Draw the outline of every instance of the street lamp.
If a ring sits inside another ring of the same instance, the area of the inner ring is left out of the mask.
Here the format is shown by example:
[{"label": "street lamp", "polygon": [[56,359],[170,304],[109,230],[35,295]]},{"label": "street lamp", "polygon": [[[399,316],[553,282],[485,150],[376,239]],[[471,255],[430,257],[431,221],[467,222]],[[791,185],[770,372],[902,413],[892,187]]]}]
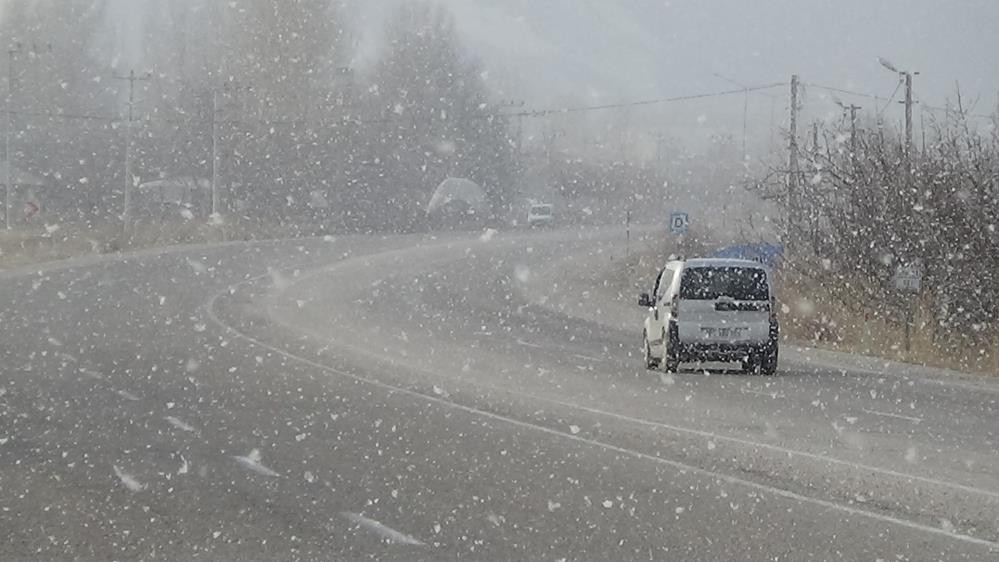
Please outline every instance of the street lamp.
[{"label": "street lamp", "polygon": [[881,57],[876,58],[880,64],[888,70],[897,74],[902,74],[902,71],[898,70],[891,62]]},{"label": "street lamp", "polygon": [[905,89],[905,99],[903,103],[905,104],[905,153],[907,158],[910,156],[912,144],[912,107],[913,103],[912,96],[912,84],[913,76],[919,74],[918,72],[904,71],[899,69],[889,61],[879,56],[877,59],[881,66],[898,75],[904,81]]}]

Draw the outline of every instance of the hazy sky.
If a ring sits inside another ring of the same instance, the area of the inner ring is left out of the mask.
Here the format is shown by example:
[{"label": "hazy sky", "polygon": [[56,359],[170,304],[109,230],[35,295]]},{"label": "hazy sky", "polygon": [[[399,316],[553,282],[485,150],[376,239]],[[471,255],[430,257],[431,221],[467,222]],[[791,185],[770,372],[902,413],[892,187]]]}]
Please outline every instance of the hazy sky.
[{"label": "hazy sky", "polygon": [[[901,68],[921,72],[914,85],[918,100],[941,106],[959,82],[967,100],[979,97],[978,111],[991,113],[999,95],[999,0],[438,0],[452,10],[467,44],[486,66],[491,81],[504,98],[525,99],[529,106],[600,103],[690,94],[730,88],[730,84],[714,76],[716,72],[750,85],[789,80],[789,74],[799,73],[803,81],[863,91],[887,97],[894,92],[898,79],[878,64],[877,57],[885,57]],[[356,21],[359,64],[374,59],[383,17],[393,5],[410,0],[346,0]],[[116,0],[113,14],[123,50],[130,51],[141,38],[140,11],[152,0]],[[725,121],[741,115],[741,101],[736,95],[709,106],[682,106],[703,122],[703,112]],[[818,118],[839,111],[823,93],[811,90],[805,109]],[[769,122],[770,101],[760,95],[752,97],[751,120]],[[786,113],[786,88],[773,91],[783,97],[777,106],[778,116]],[[877,103],[841,96],[873,110]],[[894,103],[886,114],[889,119],[899,115]],[[193,3],[222,0],[173,0]]]},{"label": "hazy sky", "polygon": [[[922,72],[916,83],[921,98],[940,104],[959,80],[963,90],[994,106],[999,88],[999,0],[441,0],[453,9],[467,39],[491,69],[513,79],[514,86],[531,96],[598,95],[612,99],[684,94],[727,87],[713,72],[750,84],[784,81],[795,71],[807,80],[890,96],[896,79],[875,61],[880,55],[902,68]],[[392,0],[363,0],[367,14],[376,13]],[[366,23],[370,29],[378,19],[369,15]]]}]

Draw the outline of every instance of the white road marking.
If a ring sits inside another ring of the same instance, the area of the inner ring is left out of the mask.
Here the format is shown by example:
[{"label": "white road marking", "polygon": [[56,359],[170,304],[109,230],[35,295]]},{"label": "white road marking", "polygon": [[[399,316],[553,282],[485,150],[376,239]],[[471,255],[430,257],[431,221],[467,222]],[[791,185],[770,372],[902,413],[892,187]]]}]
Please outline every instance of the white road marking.
[{"label": "white road marking", "polygon": [[[867,471],[893,477],[962,491],[967,493],[999,499],[999,492],[976,487],[898,471],[878,466],[854,462],[835,457],[784,447],[770,443],[719,434],[713,432],[639,418],[574,403],[522,392],[481,382],[474,382],[476,386],[542,402],[636,424],[735,444],[775,452],[787,457],[800,457],[861,471]],[[353,350],[377,360],[384,360],[384,358],[365,349],[355,346],[348,346]],[[220,322],[214,314],[213,310],[209,310],[208,315],[212,320],[238,335],[247,336]],[[431,375],[436,374],[408,364],[409,368]],[[267,349],[273,348],[256,340],[250,340]]]},{"label": "white road marking", "polygon": [[[545,346],[529,342],[518,338],[515,342],[519,345],[536,349],[540,349],[553,351],[564,352],[565,350]],[[602,361],[601,358],[594,357],[576,353],[572,353],[571,356],[576,358],[594,362]]]},{"label": "white road marking", "polygon": [[187,432],[197,433],[197,429],[192,426],[174,416],[166,416],[164,419],[179,430]]},{"label": "white road marking", "polygon": [[96,380],[101,381],[105,380],[105,377],[100,373],[94,370],[84,367],[79,369],[80,373],[92,379]]},{"label": "white road marking", "polygon": [[921,423],[922,419],[917,417],[909,416],[878,411],[865,409],[863,411],[870,414],[887,417],[895,418],[910,421],[914,423]]},{"label": "white road marking", "polygon": [[777,392],[771,392],[752,389],[747,389],[743,388],[740,392],[759,395],[769,397],[774,399],[779,398],[785,398],[784,394]]},{"label": "white road marking", "polygon": [[146,487],[138,481],[132,476],[122,471],[118,466],[114,465],[113,470],[115,474],[126,488],[133,492],[140,492]]},{"label": "white road marking", "polygon": [[141,399],[135,395],[127,391],[119,390],[115,392],[120,396],[130,401],[140,401]]},{"label": "white road marking", "polygon": [[[999,385],[989,384],[982,384],[977,382],[966,373],[948,372],[944,369],[936,369],[937,374],[931,375],[921,373],[901,372],[888,369],[892,367],[896,369],[907,367],[902,364],[894,364],[889,360],[882,361],[882,366],[878,368],[857,364],[845,367],[830,360],[807,356],[791,362],[801,370],[808,370],[816,373],[820,370],[835,371],[843,375],[850,373],[873,375],[881,377],[888,376],[901,379],[908,382],[912,381],[924,384],[931,384],[939,386],[948,386],[978,392],[999,393]],[[807,354],[811,349],[794,346],[795,350],[802,354]],[[964,380],[960,377],[969,377]]]},{"label": "white road marking", "polygon": [[[999,550],[999,543],[891,516],[809,496],[723,473],[629,449],[478,409],[402,387],[367,378],[295,355],[280,348],[263,342],[224,323],[216,315],[214,309],[217,299],[229,290],[217,294],[205,304],[206,313],[213,322],[236,337],[287,358],[329,373],[391,392],[396,392],[472,414],[626,455],[717,479],[735,485],[739,485],[770,493],[783,498],[816,505],[845,513],[888,523],[925,533]],[[833,458],[715,434],[711,432],[676,427],[677,431],[706,436],[721,440],[780,451],[790,455],[796,455],[925,482],[998,498],[999,493],[956,484],[853,463]],[[539,397],[531,395],[531,398],[654,427],[672,428],[672,426]],[[244,280],[238,285],[246,285],[266,276]]]},{"label": "white road marking", "polygon": [[233,458],[243,467],[250,470],[269,477],[279,477],[280,475],[276,472],[265,466],[260,463],[261,457],[259,450],[253,449],[248,456],[234,456]]},{"label": "white road marking", "polygon": [[398,544],[416,546],[427,546],[423,542],[411,536],[391,528],[377,521],[352,512],[341,512],[342,516],[361,527],[377,535],[390,544]]}]

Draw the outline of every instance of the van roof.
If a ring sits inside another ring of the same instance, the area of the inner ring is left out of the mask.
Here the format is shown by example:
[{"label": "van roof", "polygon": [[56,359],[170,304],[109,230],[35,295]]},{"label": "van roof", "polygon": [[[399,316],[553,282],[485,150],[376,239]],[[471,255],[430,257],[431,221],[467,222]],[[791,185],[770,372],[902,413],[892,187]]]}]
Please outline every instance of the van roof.
[{"label": "van roof", "polygon": [[678,261],[688,267],[747,267],[752,268],[767,269],[766,265],[756,261],[744,259],[732,258],[693,258],[685,260]]}]

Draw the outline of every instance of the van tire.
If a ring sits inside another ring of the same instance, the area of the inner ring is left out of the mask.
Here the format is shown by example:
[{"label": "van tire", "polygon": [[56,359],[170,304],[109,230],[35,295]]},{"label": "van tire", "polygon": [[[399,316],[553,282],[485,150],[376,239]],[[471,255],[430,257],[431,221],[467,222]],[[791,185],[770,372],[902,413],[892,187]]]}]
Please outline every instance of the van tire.
[{"label": "van tire", "polygon": [[776,344],[770,347],[764,354],[760,356],[759,362],[761,375],[772,376],[777,373],[778,361],[778,348]]},{"label": "van tire", "polygon": [[648,341],[647,334],[643,331],[644,358],[645,368],[648,370],[653,370],[659,368],[660,360],[652,356],[650,345]]},{"label": "van tire", "polygon": [[[676,373],[679,369],[679,359],[677,353],[677,343],[675,337],[668,337],[664,329],[662,336],[664,344],[663,365],[665,372],[670,373]],[[670,336],[675,336],[675,331],[672,327]]]}]

